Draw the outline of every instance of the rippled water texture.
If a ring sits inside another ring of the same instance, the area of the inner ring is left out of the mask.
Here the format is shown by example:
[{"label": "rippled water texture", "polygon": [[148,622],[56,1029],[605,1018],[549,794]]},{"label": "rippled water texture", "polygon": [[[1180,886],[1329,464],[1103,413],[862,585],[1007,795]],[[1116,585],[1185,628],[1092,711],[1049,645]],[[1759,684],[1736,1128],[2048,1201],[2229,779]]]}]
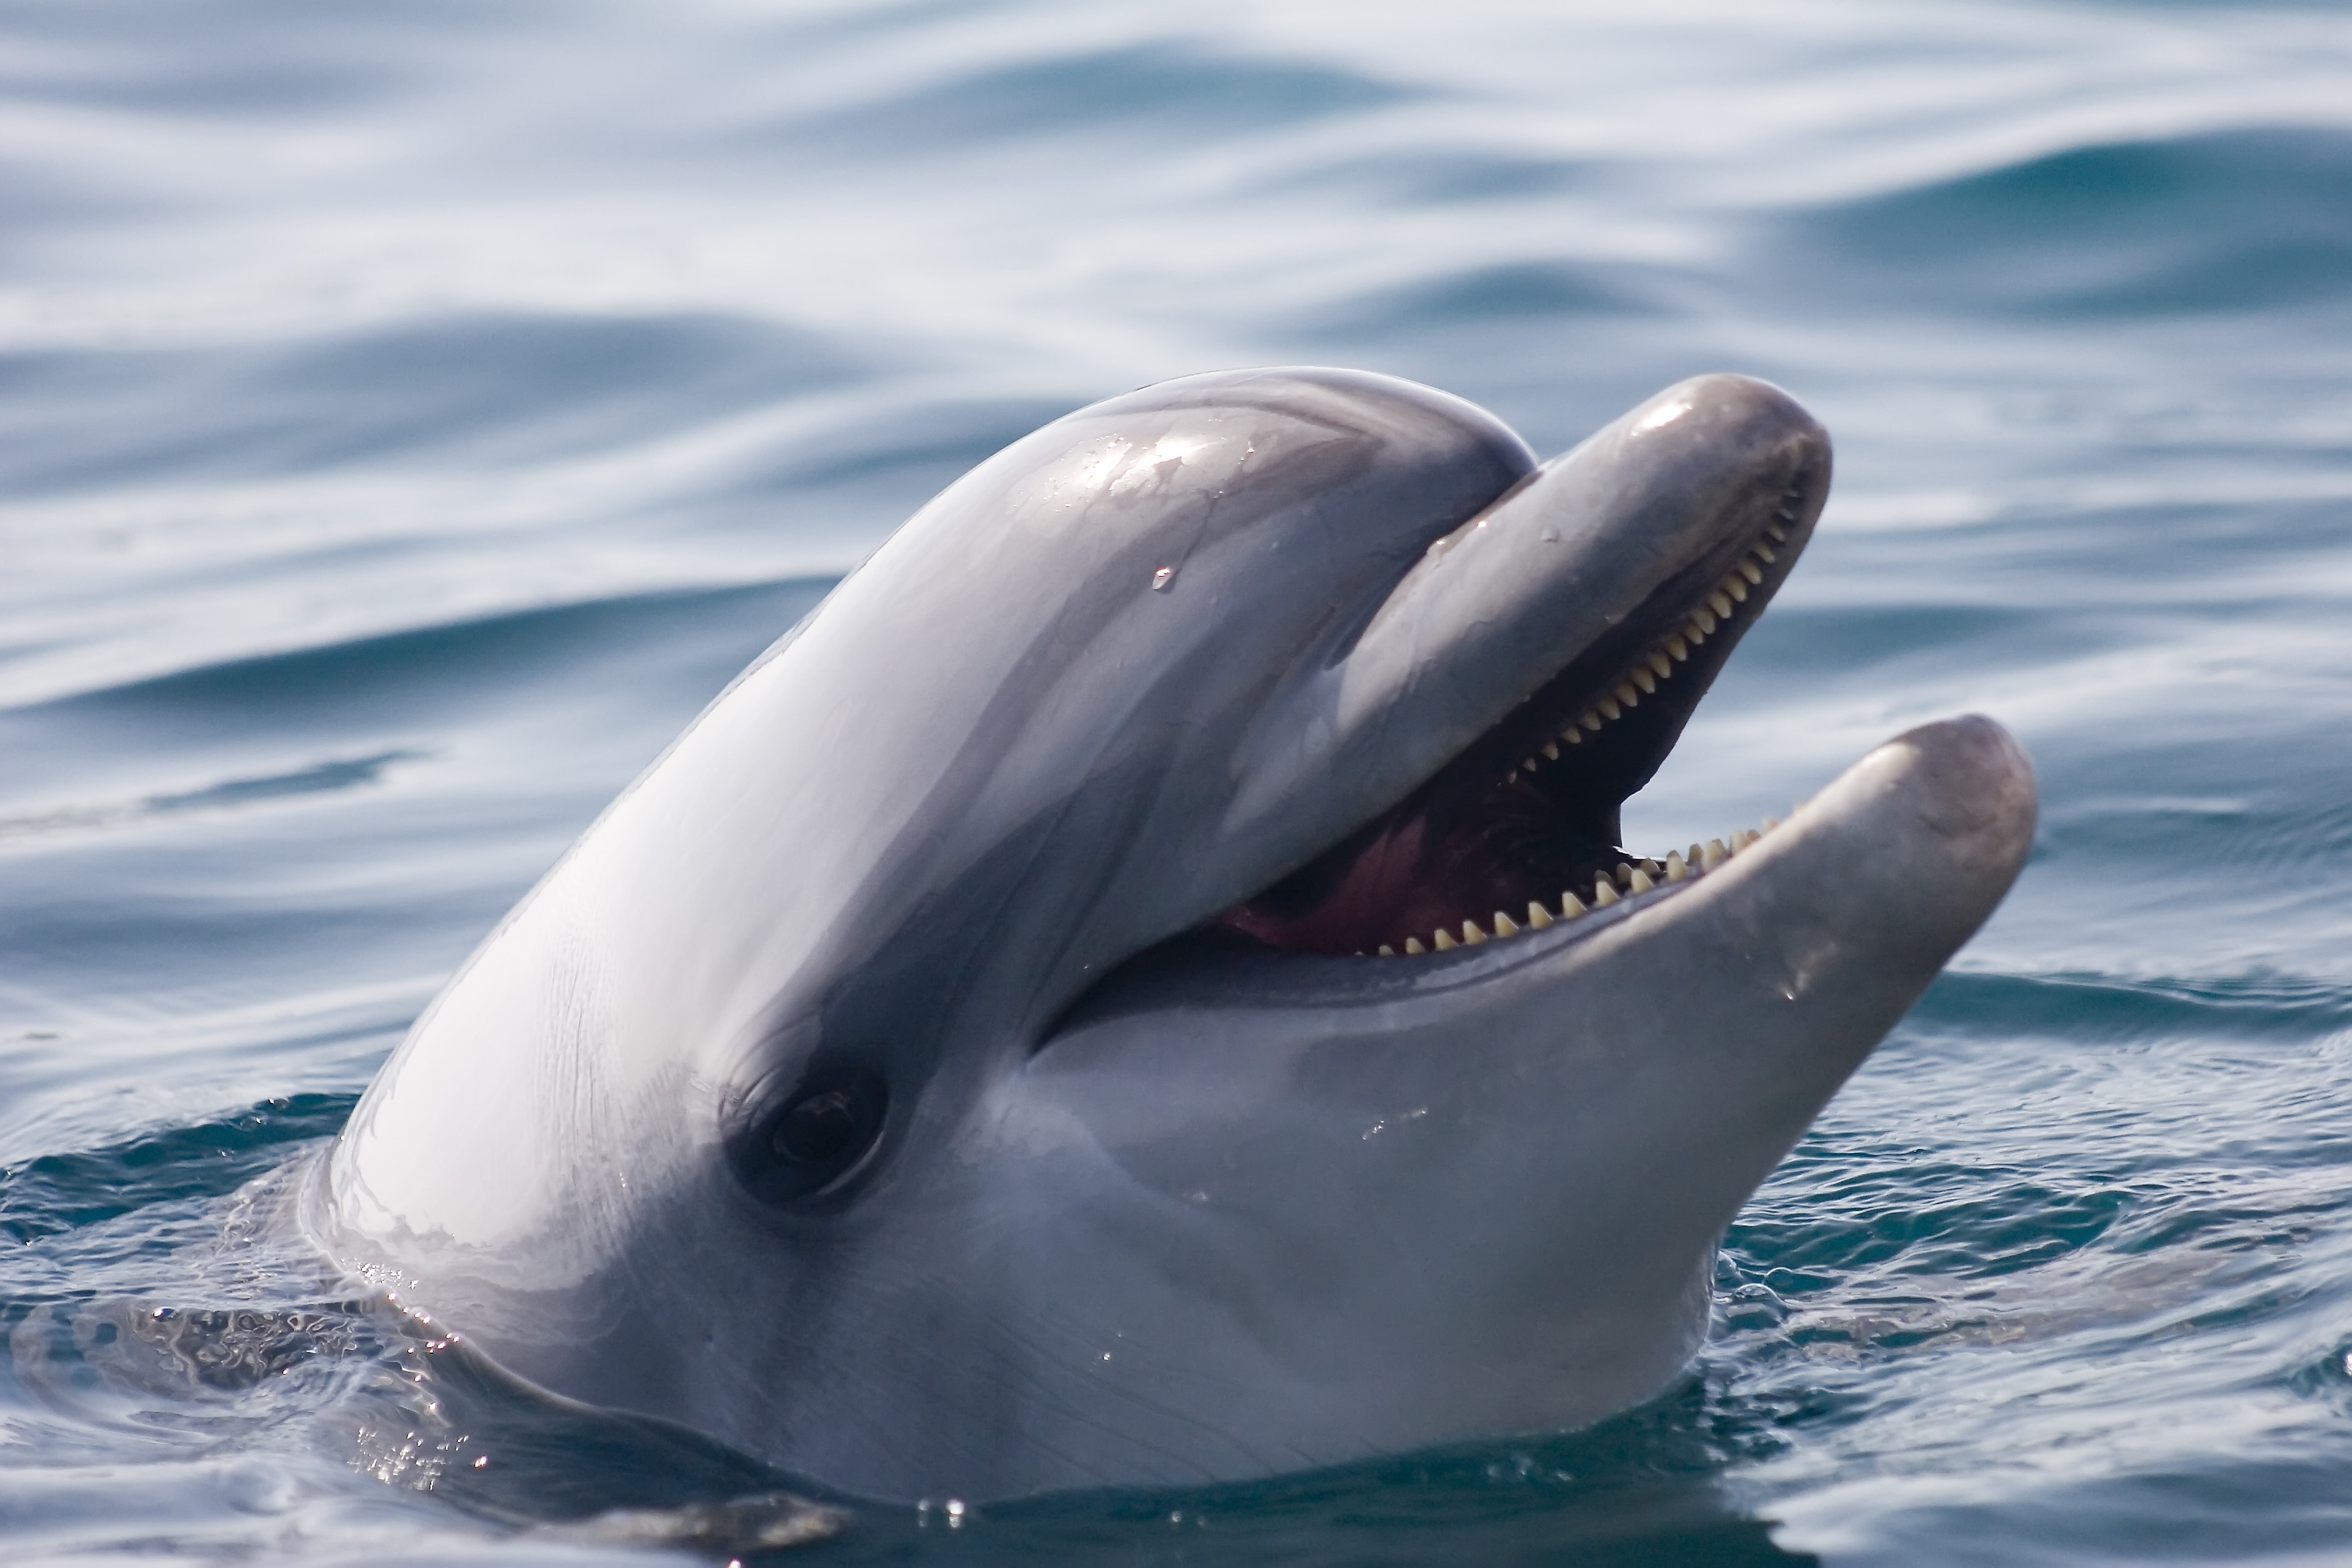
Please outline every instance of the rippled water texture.
[{"label": "rippled water texture", "polygon": [[[2352,20],[2338,6],[1657,4],[816,5],[0,1],[0,1559],[601,1561],[665,1541],[726,1557],[837,1526],[815,1559],[1288,1563],[2320,1561],[2352,1549]],[[1684,1387],[1599,1430],[1206,1492],[1055,1499],[966,1517],[862,1507],[811,1516],[740,1457],[625,1420],[543,1412],[278,1240],[268,1177],[322,1144],[406,1023],[492,921],[707,698],[929,493],[1004,442],[1078,403],[1202,368],[1305,360],[1398,372],[1481,400],[1552,451],[1673,378],[1720,367],[1785,384],[1836,433],[1841,474],[1821,538],[1628,825],[1637,842],[1684,843],[1780,810],[1895,729],[1975,707],[2022,735],[2044,782],[2042,841],[2013,898],[1743,1214],[1726,1246],[1717,1334]]]}]

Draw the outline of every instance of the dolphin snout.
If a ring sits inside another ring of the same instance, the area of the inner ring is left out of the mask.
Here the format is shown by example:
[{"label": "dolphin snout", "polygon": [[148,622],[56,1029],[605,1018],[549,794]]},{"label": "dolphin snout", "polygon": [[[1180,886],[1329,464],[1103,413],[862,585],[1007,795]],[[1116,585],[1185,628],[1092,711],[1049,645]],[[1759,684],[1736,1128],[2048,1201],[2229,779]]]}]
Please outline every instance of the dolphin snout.
[{"label": "dolphin snout", "polygon": [[2038,816],[2034,773],[2024,750],[2004,727],[1988,717],[1971,714],[1921,726],[1885,742],[1822,792],[1788,825],[1802,833],[1808,815],[1819,811],[1841,816],[1827,830],[1850,842],[1839,854],[1858,893],[1882,900],[1906,936],[1938,965],[1984,920],[2005,895],[2030,852]]},{"label": "dolphin snout", "polygon": [[2037,818],[2037,795],[2032,764],[2021,745],[2002,725],[1982,715],[1971,714],[1917,728],[1887,743],[1910,750],[1920,819],[1937,837],[1946,856],[1958,866],[1979,868],[2007,881],[2030,849]]}]

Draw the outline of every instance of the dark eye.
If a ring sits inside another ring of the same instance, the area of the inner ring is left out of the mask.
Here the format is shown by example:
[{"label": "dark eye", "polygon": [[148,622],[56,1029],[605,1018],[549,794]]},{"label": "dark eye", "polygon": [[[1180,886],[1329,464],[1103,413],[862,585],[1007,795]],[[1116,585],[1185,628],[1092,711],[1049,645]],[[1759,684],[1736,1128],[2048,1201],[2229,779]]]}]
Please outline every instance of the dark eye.
[{"label": "dark eye", "polygon": [[887,1084],[871,1067],[844,1065],[812,1068],[780,1109],[756,1127],[738,1160],[739,1172],[755,1194],[768,1203],[784,1204],[824,1194],[842,1184],[861,1166],[880,1138],[888,1103]]}]

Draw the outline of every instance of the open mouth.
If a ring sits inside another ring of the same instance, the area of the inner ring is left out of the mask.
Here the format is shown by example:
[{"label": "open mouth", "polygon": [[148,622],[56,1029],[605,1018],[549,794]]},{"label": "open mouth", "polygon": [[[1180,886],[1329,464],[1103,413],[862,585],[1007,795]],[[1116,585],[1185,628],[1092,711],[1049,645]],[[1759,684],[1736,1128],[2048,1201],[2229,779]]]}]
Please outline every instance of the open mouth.
[{"label": "open mouth", "polygon": [[1211,922],[1279,950],[1316,954],[1409,956],[1445,952],[1567,922],[1633,896],[1701,877],[1741,853],[1777,824],[1772,820],[1707,841],[1641,855],[1622,847],[1621,805],[1655,773],[1729,654],[1791,568],[1820,511],[1827,474],[1810,471],[1721,523],[1711,548],[1660,584],[1607,635],[1580,653],[1530,698],[1397,804],[1267,889],[1229,909]]}]

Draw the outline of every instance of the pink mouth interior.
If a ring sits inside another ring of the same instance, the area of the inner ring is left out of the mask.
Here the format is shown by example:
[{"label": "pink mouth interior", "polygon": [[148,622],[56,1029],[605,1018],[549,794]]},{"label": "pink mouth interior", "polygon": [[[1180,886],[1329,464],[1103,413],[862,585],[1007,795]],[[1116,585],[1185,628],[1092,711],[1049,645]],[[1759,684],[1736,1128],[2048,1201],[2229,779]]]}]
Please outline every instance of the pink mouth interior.
[{"label": "pink mouth interior", "polygon": [[1564,773],[1553,788],[1527,776],[1467,792],[1445,774],[1273,889],[1224,912],[1218,923],[1286,950],[1333,954],[1371,952],[1472,920],[1486,927],[1496,911],[1523,922],[1531,901],[1557,905],[1564,890],[1579,887],[1589,897],[1596,879],[1629,858],[1614,847],[1614,801],[1603,824],[1578,806]]}]

